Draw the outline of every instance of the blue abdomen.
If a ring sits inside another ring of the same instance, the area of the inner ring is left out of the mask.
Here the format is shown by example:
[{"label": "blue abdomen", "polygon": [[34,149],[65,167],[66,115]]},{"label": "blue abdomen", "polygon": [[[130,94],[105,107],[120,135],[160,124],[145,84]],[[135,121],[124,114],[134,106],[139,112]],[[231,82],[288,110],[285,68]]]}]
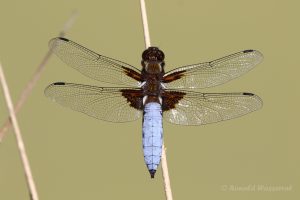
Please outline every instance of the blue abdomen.
[{"label": "blue abdomen", "polygon": [[152,102],[146,104],[144,109],[143,124],[142,133],[143,131],[143,143],[144,159],[152,178],[154,178],[154,175],[160,162],[161,158],[163,139],[162,116],[162,111],[160,103]]}]

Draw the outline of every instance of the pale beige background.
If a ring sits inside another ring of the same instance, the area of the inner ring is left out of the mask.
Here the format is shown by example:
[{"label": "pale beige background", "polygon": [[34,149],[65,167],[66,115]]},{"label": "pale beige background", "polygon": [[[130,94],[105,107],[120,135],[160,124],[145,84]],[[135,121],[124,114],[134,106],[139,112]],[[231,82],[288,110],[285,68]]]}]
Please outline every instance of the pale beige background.
[{"label": "pale beige background", "polygon": [[[258,94],[264,101],[264,109],[241,118],[216,124],[196,127],[177,126],[164,123],[164,130],[174,199],[255,199],[259,200],[292,199],[299,199],[300,194],[299,123],[299,71],[300,2],[295,0],[278,1],[254,0],[249,1],[233,0],[196,0],[192,1],[174,0],[152,0],[147,3],[152,44],[160,47],[166,54],[167,70],[183,65],[207,61],[242,50],[251,48],[260,50],[265,56],[265,61],[243,77],[218,87],[204,91],[223,92],[249,91]],[[104,85],[83,76],[63,63],[54,56],[48,64],[45,72],[30,98],[18,116],[40,196],[42,200],[65,199],[79,200],[86,199],[164,199],[163,185],[160,169],[155,179],[151,180],[144,164],[141,146],[141,120],[124,124],[115,124],[103,122],[61,107],[45,98],[43,94],[44,89],[50,82],[65,81],[97,85]],[[139,67],[141,53],[144,49],[143,35],[138,0],[115,1],[109,0],[87,1],[47,0],[14,1],[0,0],[0,59],[4,68],[14,101],[17,100],[22,89],[31,76],[47,50],[47,41],[56,36],[73,9],[78,9],[80,16],[66,37],[107,56],[111,56]],[[0,200],[19,200],[28,199],[27,192],[14,137],[11,130],[0,147]],[[252,191],[222,191],[223,187],[232,186],[259,186],[259,185],[291,187],[291,191],[266,192]],[[8,114],[1,92],[0,105],[0,119],[1,124]]]}]

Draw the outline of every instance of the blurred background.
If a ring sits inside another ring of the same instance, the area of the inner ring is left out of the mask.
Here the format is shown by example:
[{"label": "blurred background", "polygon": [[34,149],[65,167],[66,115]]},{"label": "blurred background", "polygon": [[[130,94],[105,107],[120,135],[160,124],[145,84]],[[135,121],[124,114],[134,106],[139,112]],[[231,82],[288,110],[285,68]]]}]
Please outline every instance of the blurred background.
[{"label": "blurred background", "polygon": [[[164,123],[164,132],[170,176],[174,199],[255,199],[260,200],[273,199],[298,199],[300,195],[299,120],[299,103],[300,99],[299,86],[299,33],[299,1],[291,0],[284,1],[196,0],[154,0],[146,2],[152,46],[160,46],[166,56],[166,71],[184,65],[208,61],[245,49],[258,49],[265,55],[264,62],[242,77],[223,85],[203,91],[218,92],[254,92],[264,100],[263,109],[240,118],[229,121],[197,127],[178,126]],[[45,87],[52,82],[63,81],[96,85],[106,85],[85,77],[53,56],[49,61],[40,80],[18,115],[20,125],[40,197],[44,200],[63,199],[79,200],[86,199],[164,199],[164,195],[161,168],[157,173],[155,179],[151,180],[143,159],[141,137],[141,120],[129,123],[116,124],[100,121],[62,107],[46,98],[43,93]],[[0,57],[14,102],[18,100],[21,92],[48,50],[47,43],[51,38],[56,37],[74,9],[79,12],[79,16],[65,36],[99,53],[125,62],[140,67],[141,54],[144,49],[144,42],[139,0],[116,1],[104,0],[95,1],[39,0],[17,1],[0,0]],[[25,180],[12,129],[10,130],[0,145],[0,199],[7,200],[28,199]],[[249,185],[258,189],[259,185],[290,188],[283,191],[232,191],[230,187],[248,187]],[[1,89],[0,96],[0,125],[4,122],[8,113]]]}]

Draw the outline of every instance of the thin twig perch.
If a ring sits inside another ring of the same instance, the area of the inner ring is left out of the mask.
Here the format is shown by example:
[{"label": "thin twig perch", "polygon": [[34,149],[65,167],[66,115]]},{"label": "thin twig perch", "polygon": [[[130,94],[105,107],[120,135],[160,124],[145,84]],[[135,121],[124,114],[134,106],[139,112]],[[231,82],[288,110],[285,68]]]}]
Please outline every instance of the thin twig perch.
[{"label": "thin twig perch", "polygon": [[[163,143],[161,162],[163,175],[164,185],[166,197],[167,200],[173,200],[171,188],[169,175],[168,170],[166,154],[166,149]],[[151,46],[150,41],[150,36],[149,32],[147,16],[146,11],[145,1],[144,0],[140,0],[140,2],[142,18],[144,33],[145,44],[146,48],[150,47]]]},{"label": "thin twig perch", "polygon": [[1,63],[0,64],[0,79],[7,105],[10,114],[10,118],[12,121],[12,123],[14,130],[17,142],[19,152],[22,162],[28,186],[30,197],[30,199],[34,200],[38,200],[38,195],[34,181],[29,162],[26,152],[25,147],[19,127],[17,119],[15,115],[15,113],[13,105],[9,91],[5,77],[3,71]]},{"label": "thin twig perch", "polygon": [[[48,50],[48,51],[41,62],[38,66],[33,76],[26,86],[23,90],[19,99],[14,108],[16,115],[20,110],[21,108],[24,104],[28,97],[31,93],[38,80],[40,79],[41,75],[45,68],[47,62],[51,56],[52,54],[51,50]],[[64,25],[62,29],[59,33],[59,37],[63,37],[73,24],[75,20],[78,15],[78,12],[74,11],[71,15],[70,17]],[[1,142],[5,134],[9,129],[12,126],[10,117],[8,117],[1,129],[0,132],[0,142]]]}]

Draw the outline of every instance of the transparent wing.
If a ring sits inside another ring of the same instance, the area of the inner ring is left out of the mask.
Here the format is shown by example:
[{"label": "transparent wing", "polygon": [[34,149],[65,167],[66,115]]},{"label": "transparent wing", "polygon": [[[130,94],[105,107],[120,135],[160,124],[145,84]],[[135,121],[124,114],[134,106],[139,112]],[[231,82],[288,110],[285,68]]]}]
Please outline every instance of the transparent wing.
[{"label": "transparent wing", "polygon": [[49,47],[61,60],[67,64],[80,72],[85,75],[96,80],[103,82],[121,85],[125,84],[129,86],[138,86],[141,79],[140,71],[134,67],[130,65],[120,61],[107,57],[98,54],[70,40],[63,38],[58,37],[53,39],[49,41]]},{"label": "transparent wing", "polygon": [[226,120],[232,119],[252,112],[261,108],[263,103],[261,99],[257,96],[251,93],[203,93],[180,90],[167,90],[163,95],[163,103],[164,117],[168,122],[176,124],[185,125],[201,125]]},{"label": "transparent wing", "polygon": [[142,110],[142,93],[140,89],[130,88],[106,88],[79,84],[58,82],[50,85],[45,89],[45,95],[54,101],[64,106],[72,109],[86,114],[95,118],[100,119],[105,121],[116,122],[122,122],[133,121],[137,119],[141,116]]},{"label": "transparent wing", "polygon": [[259,51],[253,50],[245,50],[210,62],[195,64],[182,67],[172,70],[164,75],[163,81],[166,87],[171,89],[180,88],[204,88],[219,85],[238,77],[246,73],[263,60],[263,55]]}]

